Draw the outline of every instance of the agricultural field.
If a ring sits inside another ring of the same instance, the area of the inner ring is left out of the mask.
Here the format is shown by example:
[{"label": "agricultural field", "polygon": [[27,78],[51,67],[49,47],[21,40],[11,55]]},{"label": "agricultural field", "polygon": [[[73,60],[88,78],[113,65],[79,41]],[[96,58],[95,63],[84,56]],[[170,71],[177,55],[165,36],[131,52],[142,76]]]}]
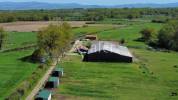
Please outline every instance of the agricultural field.
[{"label": "agricultural field", "polygon": [[[1,89],[0,96],[0,100],[2,100],[6,97],[12,92],[13,92],[16,87],[18,87],[19,84],[32,74],[32,73],[37,67],[37,65],[35,64],[30,63],[21,61],[20,59],[24,57],[28,56],[32,54],[34,49],[29,49],[25,50],[14,51],[4,52],[0,52],[0,81],[1,79],[0,86],[0,91]],[[31,44],[35,43],[36,39],[35,35],[36,35],[35,33],[21,32],[8,32],[7,34],[8,37],[4,47],[4,50],[6,50],[23,47],[28,45]]]},{"label": "agricultural field", "polygon": [[[15,90],[16,87],[27,78],[34,72],[38,65],[36,64],[21,61],[20,59],[27,56],[31,55],[35,49],[31,48],[23,50],[15,50],[13,49],[27,47],[33,45],[35,45],[37,40],[36,35],[38,35],[34,32],[7,32],[7,38],[6,40],[2,51],[10,50],[14,50],[12,51],[4,52],[0,52],[0,72],[1,70],[0,77],[1,75],[0,80],[4,80],[0,82],[0,89],[2,90],[0,93],[0,100],[5,98],[6,97]],[[73,33],[77,33],[74,35],[79,36],[80,34],[87,33],[96,33],[102,31],[103,31],[103,29],[109,30],[117,26],[107,25],[108,26],[102,25],[92,25],[94,26],[81,27],[77,28],[73,28]],[[20,29],[22,28],[17,28],[17,30]],[[13,23],[8,23],[10,24],[15,24]],[[77,22],[75,23],[79,23],[81,22]],[[14,26],[16,25],[12,25]],[[10,73],[12,74],[9,74]]]},{"label": "agricultural field", "polygon": [[4,46],[4,49],[11,49],[23,47],[33,45],[37,44],[36,43],[36,39],[37,41],[36,37],[36,33],[32,32],[7,32],[7,40]]},{"label": "agricultural field", "polygon": [[[0,26],[3,26],[4,27],[6,31],[10,31],[23,32],[27,32],[38,31],[40,28],[48,26],[50,24],[59,24],[62,22],[60,21],[18,21],[20,22],[5,23],[0,23]],[[72,27],[80,27],[84,25],[85,25],[86,22],[84,21],[68,21],[68,23],[70,23]]]},{"label": "agricultural field", "polygon": [[[139,19],[134,21],[124,20],[111,20],[107,19],[109,20],[95,22],[97,24],[90,24],[80,27],[74,27],[72,31],[76,37],[80,36],[84,36],[86,34],[97,34],[100,40],[120,41],[121,39],[125,39],[126,43],[124,44],[129,47],[130,50],[136,58],[136,62],[131,64],[127,63],[100,63],[82,62],[82,56],[77,54],[78,55],[69,55],[63,58],[59,66],[64,67],[64,77],[60,80],[61,82],[59,88],[54,90],[54,94],[53,99],[56,100],[62,99],[63,100],[109,100],[107,99],[115,100],[119,99],[124,100],[130,100],[130,96],[134,100],[177,100],[178,96],[174,96],[173,94],[178,92],[178,87],[177,89],[178,82],[177,78],[178,72],[178,59],[177,61],[178,54],[172,51],[170,52],[164,52],[153,50],[148,49],[148,45],[142,42],[136,41],[137,39],[141,37],[139,31],[144,28],[154,28],[157,32],[164,25],[157,23],[152,23],[149,21],[143,21]],[[30,63],[21,61],[20,58],[31,55],[34,49],[30,48],[26,50],[14,51],[0,53],[0,80],[5,80],[0,82],[0,89],[2,90],[0,93],[0,99],[4,99],[8,95],[24,80],[30,76],[37,67],[37,64]],[[8,32],[8,37],[3,50],[25,47],[31,45],[36,45],[36,32]]]},{"label": "agricultural field", "polygon": [[[138,24],[140,22],[132,23],[133,24],[128,24],[123,27],[119,27],[115,29],[108,30],[95,33],[99,36],[99,40],[109,40],[118,41],[121,39],[126,39],[126,44],[137,60],[133,64],[125,63],[102,63],[82,62],[82,55],[69,55],[64,58],[58,66],[64,67],[64,72],[65,72],[64,76],[61,80],[61,84],[57,90],[55,90],[53,98],[56,100],[62,99],[63,100],[118,100],[116,99],[125,100],[174,100],[178,100],[177,92],[178,94],[178,86],[177,88],[178,82],[177,78],[178,72],[178,54],[172,51],[170,52],[164,52],[148,49],[148,47],[145,43],[136,41],[136,39],[140,38],[140,34],[139,31],[144,28],[153,28],[157,31],[164,25],[162,24],[146,22],[141,22],[144,24]],[[113,24],[110,21],[109,24]],[[80,30],[83,31],[83,29]]]}]

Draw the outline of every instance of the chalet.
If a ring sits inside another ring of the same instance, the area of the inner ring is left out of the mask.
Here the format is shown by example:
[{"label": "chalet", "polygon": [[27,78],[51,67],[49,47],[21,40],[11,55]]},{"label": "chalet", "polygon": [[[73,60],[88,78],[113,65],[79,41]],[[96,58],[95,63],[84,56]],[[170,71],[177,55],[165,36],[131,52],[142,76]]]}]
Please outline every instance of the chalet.
[{"label": "chalet", "polygon": [[86,55],[84,57],[83,61],[98,62],[126,62],[131,63],[133,61],[133,57],[131,53],[129,51],[127,47],[119,45],[119,44],[114,43],[106,41],[95,41],[91,46],[91,47],[88,51]]}]

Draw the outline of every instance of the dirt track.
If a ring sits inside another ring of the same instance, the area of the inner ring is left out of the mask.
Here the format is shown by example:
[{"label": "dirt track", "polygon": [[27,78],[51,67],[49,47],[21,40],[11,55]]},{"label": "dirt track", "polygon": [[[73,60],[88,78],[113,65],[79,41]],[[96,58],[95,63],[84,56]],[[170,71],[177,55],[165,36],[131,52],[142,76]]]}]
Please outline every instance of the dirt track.
[{"label": "dirt track", "polygon": [[[20,22],[4,23],[0,23],[0,26],[5,27],[3,28],[7,31],[12,31],[23,32],[27,32],[38,31],[40,28],[48,26],[50,24],[58,24],[62,22],[56,21],[26,21],[24,22]],[[72,27],[80,27],[84,25],[85,25],[86,21],[70,21],[67,23],[71,24]]]},{"label": "dirt track", "polygon": [[[56,67],[57,62],[58,61],[54,62],[46,73],[37,84],[31,92],[26,98],[25,100],[34,100],[35,95],[36,95],[43,86],[44,84],[47,80],[55,67]],[[59,58],[59,60],[60,60],[60,59]]]}]

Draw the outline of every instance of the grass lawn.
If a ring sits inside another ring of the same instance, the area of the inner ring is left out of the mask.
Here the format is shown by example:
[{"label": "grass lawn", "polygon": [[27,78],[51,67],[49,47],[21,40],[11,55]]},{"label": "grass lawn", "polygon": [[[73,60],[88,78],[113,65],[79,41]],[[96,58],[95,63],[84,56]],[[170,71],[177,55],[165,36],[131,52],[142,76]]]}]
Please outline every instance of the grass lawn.
[{"label": "grass lawn", "polygon": [[177,100],[178,96],[170,96],[174,93],[178,93],[178,77],[177,79],[178,73],[178,52],[165,52],[151,51],[146,49],[147,45],[143,43],[134,40],[140,37],[139,32],[142,28],[149,27],[154,28],[157,30],[161,29],[162,24],[146,23],[144,25],[140,25],[136,24],[121,28],[98,33],[99,38],[103,40],[115,40],[117,41],[123,38],[128,42],[126,44],[136,57],[137,57],[138,61],[131,64],[125,63],[98,63],[82,62],[82,57],[78,55],[68,56],[63,59],[60,66],[64,67],[64,72],[65,72],[64,76],[61,80],[61,84],[55,92],[54,99],[57,100],[63,98],[67,100],[127,100]]}]

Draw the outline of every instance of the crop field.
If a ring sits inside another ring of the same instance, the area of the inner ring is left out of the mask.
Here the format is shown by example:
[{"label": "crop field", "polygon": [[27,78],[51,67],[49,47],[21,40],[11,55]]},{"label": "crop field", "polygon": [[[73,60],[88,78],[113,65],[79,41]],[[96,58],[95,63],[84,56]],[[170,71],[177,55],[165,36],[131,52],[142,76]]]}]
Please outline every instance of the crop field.
[{"label": "crop field", "polygon": [[164,52],[146,49],[149,47],[145,43],[136,41],[134,41],[140,37],[139,31],[144,28],[148,27],[153,28],[158,31],[164,24],[157,24],[148,22],[144,22],[144,25],[140,24],[133,23],[124,27],[119,28],[106,31],[98,32],[97,34],[100,40],[111,40],[118,41],[123,38],[126,40],[126,44],[134,55],[138,61],[131,64],[125,63],[100,63],[82,62],[82,56],[78,55],[69,55],[65,57],[62,61],[59,66],[65,67],[64,68],[65,73],[64,76],[61,80],[61,84],[57,90],[53,93],[55,94],[53,98],[56,100],[62,99],[63,100],[119,100],[117,99],[124,100],[177,100],[178,96],[172,95],[178,92],[178,82],[177,78],[178,74],[178,54],[172,51],[170,52]]},{"label": "crop field", "polygon": [[[21,21],[21,22],[5,23],[0,23],[0,26],[3,26],[4,27],[6,31],[12,31],[23,32],[27,32],[38,31],[40,28],[48,26],[50,24],[58,24],[62,22],[58,21],[24,21],[26,22]],[[85,25],[86,22],[84,21],[71,21],[67,23],[70,23],[72,27],[80,27],[84,25]]]}]

